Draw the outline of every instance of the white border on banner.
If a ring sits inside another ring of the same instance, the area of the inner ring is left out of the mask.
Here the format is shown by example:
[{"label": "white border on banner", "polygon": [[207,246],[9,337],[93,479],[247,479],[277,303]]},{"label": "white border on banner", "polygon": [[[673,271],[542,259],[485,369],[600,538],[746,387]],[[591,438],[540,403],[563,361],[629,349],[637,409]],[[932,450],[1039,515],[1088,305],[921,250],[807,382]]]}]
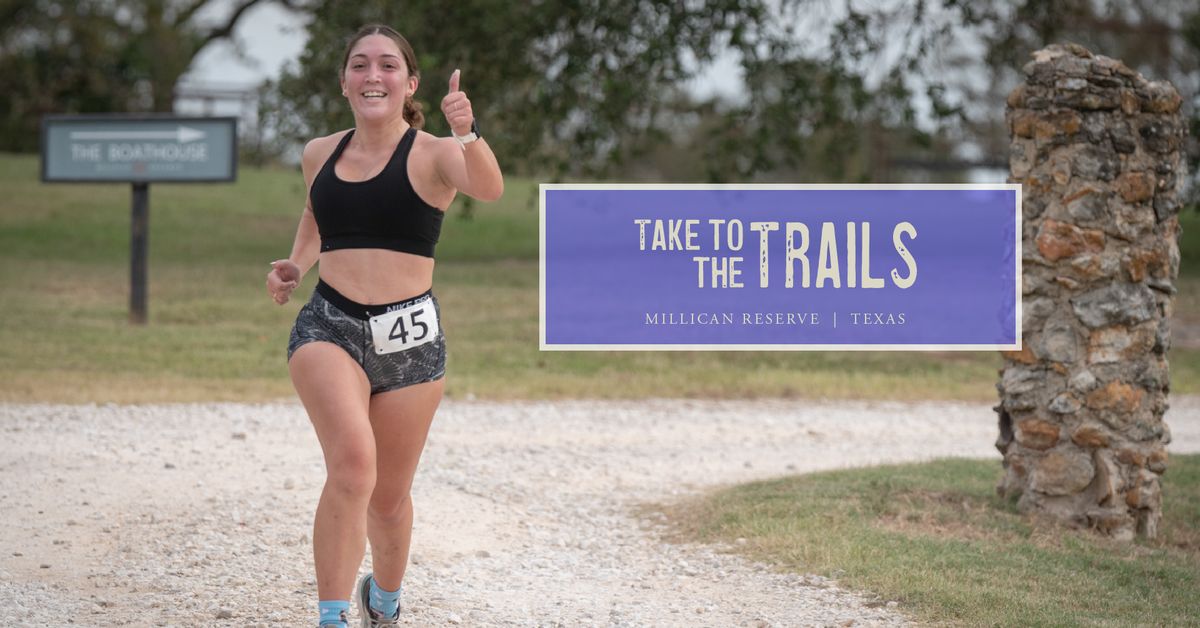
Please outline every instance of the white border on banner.
[{"label": "white border on banner", "polygon": [[[1022,185],[1018,183],[974,184],[632,184],[610,183],[578,184],[539,184],[539,351],[990,351],[994,350],[1021,351],[1023,297],[1021,284],[1023,268],[1022,233]],[[1014,208],[1015,216],[1014,242],[1015,274],[1015,343],[1009,344],[712,344],[547,344],[546,339],[546,236],[545,215],[547,190],[1011,190],[1016,191]]]}]

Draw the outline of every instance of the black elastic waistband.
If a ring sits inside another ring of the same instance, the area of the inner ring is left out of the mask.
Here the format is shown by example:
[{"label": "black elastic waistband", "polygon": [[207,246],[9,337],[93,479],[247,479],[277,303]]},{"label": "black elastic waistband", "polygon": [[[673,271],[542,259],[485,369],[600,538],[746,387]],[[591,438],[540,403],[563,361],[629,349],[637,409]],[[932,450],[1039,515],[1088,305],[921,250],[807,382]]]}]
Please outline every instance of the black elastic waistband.
[{"label": "black elastic waistband", "polygon": [[340,310],[353,317],[365,320],[397,308],[406,306],[432,296],[432,289],[426,291],[422,294],[399,301],[385,304],[360,304],[344,296],[320,278],[314,290]]}]

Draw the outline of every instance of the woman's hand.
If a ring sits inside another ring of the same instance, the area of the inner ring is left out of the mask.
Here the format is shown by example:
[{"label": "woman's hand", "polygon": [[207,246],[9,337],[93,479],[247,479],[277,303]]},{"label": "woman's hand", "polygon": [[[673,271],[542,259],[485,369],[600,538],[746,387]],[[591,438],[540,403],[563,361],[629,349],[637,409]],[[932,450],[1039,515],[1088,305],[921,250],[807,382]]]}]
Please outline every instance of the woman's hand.
[{"label": "woman's hand", "polygon": [[455,138],[441,141],[437,150],[437,170],[443,180],[456,190],[483,201],[493,201],[499,199],[503,193],[503,176],[494,154],[482,138],[463,144],[458,142],[456,138],[470,134],[475,120],[470,101],[464,92],[460,91],[460,70],[455,69],[449,80],[449,91],[442,101],[442,110]]},{"label": "woman's hand", "polygon": [[280,305],[285,304],[289,299],[291,293],[298,285],[301,273],[298,265],[288,259],[281,259],[271,263],[272,269],[267,276],[266,285],[268,292],[276,303]]},{"label": "woman's hand", "polygon": [[442,99],[441,107],[444,115],[454,135],[460,136],[470,133],[474,117],[470,102],[465,93],[459,89],[460,70],[456,69],[452,74],[449,81],[449,93]]}]

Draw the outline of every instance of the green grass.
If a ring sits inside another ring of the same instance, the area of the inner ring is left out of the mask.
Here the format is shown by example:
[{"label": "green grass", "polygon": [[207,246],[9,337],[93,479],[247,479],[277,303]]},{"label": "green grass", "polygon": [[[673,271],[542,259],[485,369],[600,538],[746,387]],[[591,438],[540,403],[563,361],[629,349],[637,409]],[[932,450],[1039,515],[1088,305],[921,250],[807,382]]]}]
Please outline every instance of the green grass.
[{"label": "green grass", "polygon": [[[109,402],[228,400],[265,400],[293,395],[284,359],[287,335],[297,307],[311,292],[316,273],[312,271],[289,305],[277,308],[266,297],[263,283],[269,262],[288,254],[305,193],[299,171],[241,168],[236,184],[153,185],[150,191],[149,326],[128,325],[130,186],[39,183],[36,157],[0,154],[0,315],[0,400]],[[538,352],[538,223],[535,182],[510,178],[504,200],[475,207],[473,220],[462,220],[460,208],[452,207],[443,232],[435,278],[450,348],[447,394],[452,397],[513,398],[769,397],[992,400],[1000,357],[994,352],[909,353],[863,352]],[[1175,350],[1171,357],[1174,392],[1200,392],[1200,350]],[[1185,216],[1185,255],[1200,254],[1200,220]],[[1200,299],[1200,280],[1181,280],[1180,317]]]},{"label": "green grass", "polygon": [[899,602],[900,608],[925,623],[960,625],[1017,626],[1042,625],[1194,625],[1200,613],[1200,455],[1174,456],[1163,479],[1164,514],[1157,540],[1126,543],[1110,541],[1085,530],[1073,530],[1018,514],[1012,502],[997,497],[993,489],[1001,471],[996,461],[947,459],[921,464],[886,466],[804,475],[728,488],[693,500],[666,506],[647,506],[646,513],[665,512],[674,540],[729,543],[732,550],[786,571],[834,576],[843,585]]}]

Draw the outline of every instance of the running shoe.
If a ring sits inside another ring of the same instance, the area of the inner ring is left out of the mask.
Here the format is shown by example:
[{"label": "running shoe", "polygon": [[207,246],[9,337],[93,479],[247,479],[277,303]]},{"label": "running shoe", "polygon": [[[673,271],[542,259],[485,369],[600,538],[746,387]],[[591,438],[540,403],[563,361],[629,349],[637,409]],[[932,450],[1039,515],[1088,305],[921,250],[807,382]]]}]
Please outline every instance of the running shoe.
[{"label": "running shoe", "polygon": [[385,617],[370,606],[370,593],[373,574],[368,572],[360,579],[357,598],[360,608],[361,628],[374,628],[397,625],[400,613],[400,606],[392,617]]}]

